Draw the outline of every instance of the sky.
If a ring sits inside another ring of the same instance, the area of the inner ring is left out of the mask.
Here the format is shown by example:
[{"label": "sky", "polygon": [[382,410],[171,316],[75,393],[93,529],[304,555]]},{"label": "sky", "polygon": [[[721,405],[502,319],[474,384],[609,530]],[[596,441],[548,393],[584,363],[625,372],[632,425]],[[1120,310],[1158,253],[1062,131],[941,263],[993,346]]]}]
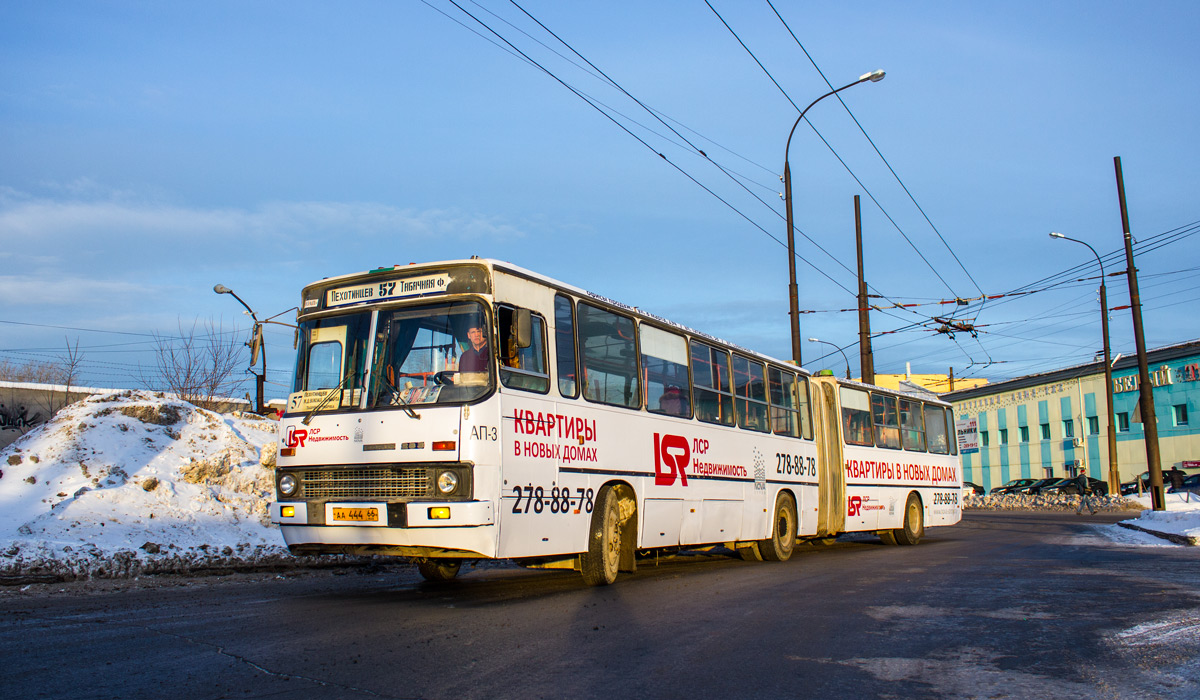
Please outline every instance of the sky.
[{"label": "sky", "polygon": [[[1082,244],[1049,238],[1051,230],[1090,243],[1105,260],[1113,353],[1134,353],[1124,247],[1113,157],[1120,157],[1144,311],[1146,344],[1151,348],[1196,339],[1200,239],[1200,143],[1193,135],[1200,94],[1188,69],[1200,60],[1200,7],[1191,2],[817,3],[718,0],[590,3],[417,0],[402,2],[112,2],[0,3],[0,362],[56,361],[76,342],[82,357],[78,384],[136,388],[151,380],[155,341],[214,324],[224,333],[246,332],[252,323],[232,297],[212,293],[214,283],[229,286],[262,317],[292,320],[301,287],[319,279],[387,265],[482,256],[505,260],[779,358],[790,356],[786,235],[781,178],[789,129],[808,103],[874,69],[887,71],[884,81],[858,84],[813,106],[790,143],[800,310],[801,335],[833,344],[803,342],[804,367],[844,371],[841,347],[858,373],[853,196],[861,196],[865,273],[877,310],[871,314],[876,373],[955,373],[956,377],[1008,378],[1091,361],[1101,348],[1096,257]],[[268,327],[268,397],[287,396],[294,358],[290,328]],[[965,331],[937,332],[947,318]]]}]

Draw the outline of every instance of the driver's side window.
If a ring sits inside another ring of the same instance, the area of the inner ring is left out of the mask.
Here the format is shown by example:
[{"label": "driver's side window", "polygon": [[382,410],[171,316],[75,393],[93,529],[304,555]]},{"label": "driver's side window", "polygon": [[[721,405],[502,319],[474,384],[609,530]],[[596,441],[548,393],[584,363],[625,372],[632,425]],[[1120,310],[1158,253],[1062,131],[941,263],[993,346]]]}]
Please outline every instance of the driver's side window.
[{"label": "driver's side window", "polygon": [[501,306],[497,308],[500,333],[500,381],[506,387],[541,393],[548,393],[550,381],[545,354],[545,322],[539,314],[530,314],[530,346],[522,348],[518,346],[515,330],[514,308],[505,306]]}]

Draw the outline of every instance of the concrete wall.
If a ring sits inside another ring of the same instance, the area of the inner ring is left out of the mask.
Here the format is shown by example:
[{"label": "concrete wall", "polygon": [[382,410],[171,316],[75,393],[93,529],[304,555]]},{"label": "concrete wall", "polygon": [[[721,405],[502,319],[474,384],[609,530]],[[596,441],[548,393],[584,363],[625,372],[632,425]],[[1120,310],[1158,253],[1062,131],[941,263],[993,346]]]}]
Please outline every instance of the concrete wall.
[{"label": "concrete wall", "polygon": [[[72,387],[69,393],[66,386],[0,381],[0,449],[6,447],[26,432],[50,420],[57,411],[66,406],[94,394],[104,394],[125,391],[120,389],[85,387]],[[251,410],[251,406],[245,401],[233,399],[222,399],[218,404],[208,407],[223,412]]]}]

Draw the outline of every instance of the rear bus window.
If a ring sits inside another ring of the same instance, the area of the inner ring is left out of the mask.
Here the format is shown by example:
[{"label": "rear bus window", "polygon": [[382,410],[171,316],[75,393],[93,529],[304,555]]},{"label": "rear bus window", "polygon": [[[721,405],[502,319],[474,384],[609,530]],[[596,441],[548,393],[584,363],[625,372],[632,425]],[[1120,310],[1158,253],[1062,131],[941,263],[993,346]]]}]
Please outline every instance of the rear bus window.
[{"label": "rear bus window", "polygon": [[924,409],[926,432],[929,452],[937,454],[949,454],[949,441],[945,410],[941,407],[925,404]]}]

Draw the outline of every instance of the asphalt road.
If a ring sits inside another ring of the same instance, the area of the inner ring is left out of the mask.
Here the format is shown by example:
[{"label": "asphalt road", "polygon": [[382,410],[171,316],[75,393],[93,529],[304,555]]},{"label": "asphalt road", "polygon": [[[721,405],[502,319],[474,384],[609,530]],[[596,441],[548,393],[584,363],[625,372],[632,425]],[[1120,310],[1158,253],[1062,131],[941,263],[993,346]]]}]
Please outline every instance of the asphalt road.
[{"label": "asphalt road", "polygon": [[427,585],[409,568],[142,581],[104,586],[35,586],[0,593],[0,697],[9,698],[676,698],[1200,698],[1200,553],[1197,548],[1117,546],[1094,533],[1097,525],[1117,521],[1119,516],[973,512],[957,527],[931,529],[919,547],[884,546],[871,537],[803,548],[786,564],[753,564],[722,556],[691,556],[641,564],[639,571],[606,588],[586,588],[577,574],[498,567],[471,569],[452,584]]}]

